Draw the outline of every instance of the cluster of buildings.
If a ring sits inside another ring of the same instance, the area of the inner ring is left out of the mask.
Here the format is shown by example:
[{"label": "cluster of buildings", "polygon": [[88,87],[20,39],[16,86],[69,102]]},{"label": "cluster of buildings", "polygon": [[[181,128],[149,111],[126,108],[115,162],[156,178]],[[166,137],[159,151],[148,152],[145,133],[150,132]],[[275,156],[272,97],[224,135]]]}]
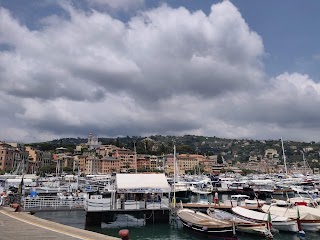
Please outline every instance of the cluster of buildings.
[{"label": "cluster of buildings", "polygon": [[52,164],[52,153],[38,150],[30,146],[24,146],[23,144],[15,143],[8,143],[0,142],[0,172],[10,172],[15,174],[22,173],[32,173],[37,171],[44,166],[48,166]]},{"label": "cluster of buildings", "polygon": [[[0,170],[3,172],[9,172],[17,174],[26,173],[38,173],[43,171],[44,167],[55,167],[56,174],[60,174],[66,168],[86,174],[104,174],[118,172],[164,172],[171,176],[174,171],[174,158],[173,154],[157,156],[153,155],[138,154],[130,149],[120,148],[114,145],[103,145],[90,133],[87,142],[76,146],[74,152],[70,153],[65,147],[57,147],[54,152],[37,150],[36,148],[17,143],[10,143],[0,142]],[[206,172],[211,173],[214,166],[217,165],[217,156],[210,156],[206,157],[202,155],[194,154],[177,154],[176,158],[178,168],[181,175],[191,171],[196,172]]]},{"label": "cluster of buildings", "polygon": [[[236,167],[262,173],[285,173],[287,170],[287,173],[304,173],[302,174],[318,173],[319,169],[311,169],[307,162],[303,163],[300,162],[288,163],[287,162],[285,166],[284,160],[279,158],[280,157],[276,149],[266,149],[263,156],[259,155],[251,155],[248,162],[243,163],[237,162],[235,165]],[[306,151],[307,149],[303,149]]]},{"label": "cluster of buildings", "polygon": [[[152,155],[139,154],[134,150],[120,148],[114,145],[103,145],[93,134],[89,134],[87,142],[76,146],[73,152],[68,152],[68,149],[62,147],[56,148],[54,152],[46,151],[41,151],[32,147],[17,143],[10,143],[0,142],[0,172],[9,172],[17,174],[26,173],[37,173],[42,172],[45,167],[56,169],[56,174],[61,174],[63,170],[67,169],[87,174],[100,174],[138,172],[164,172],[168,175],[173,175],[174,169],[174,155],[172,154],[158,156]],[[241,173],[241,168],[263,173],[274,173],[285,172],[283,161],[279,159],[279,155],[275,149],[267,149],[263,156],[251,155],[248,162],[237,162],[233,164],[230,160],[218,163],[218,155],[206,156],[198,154],[176,154],[177,169],[181,175],[189,172],[196,173],[218,173],[224,171],[229,171]],[[296,170],[302,170],[312,172],[312,170],[301,165],[295,166]]]}]

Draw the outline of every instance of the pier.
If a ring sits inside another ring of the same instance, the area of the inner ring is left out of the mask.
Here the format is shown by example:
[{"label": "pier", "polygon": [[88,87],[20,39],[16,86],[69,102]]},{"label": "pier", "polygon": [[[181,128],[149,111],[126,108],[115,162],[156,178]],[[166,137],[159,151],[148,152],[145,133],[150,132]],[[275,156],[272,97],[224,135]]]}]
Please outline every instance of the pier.
[{"label": "pier", "polygon": [[93,195],[94,198],[87,199],[85,206],[86,214],[86,225],[88,226],[101,225],[102,222],[111,222],[115,220],[117,215],[122,214],[128,214],[140,219],[145,219],[145,224],[150,223],[168,223],[169,221],[170,210],[169,203],[169,199],[164,197],[161,202],[159,201],[155,202],[155,201],[150,202],[144,201],[125,200],[117,199],[114,203],[111,198],[98,198],[99,195]]},{"label": "pier", "polygon": [[171,189],[164,174],[117,174],[115,181],[115,189],[104,193],[90,193],[85,203],[86,221],[87,226],[97,225],[101,225],[101,222],[113,222],[118,214],[129,214],[145,220],[145,223],[155,223],[164,222],[169,223],[170,213],[169,197]]},{"label": "pier", "polygon": [[117,240],[121,239],[89,231],[68,226],[53,222],[48,221],[34,216],[26,212],[14,212],[14,208],[4,207],[0,207],[0,225],[1,239],[11,239],[20,240],[33,239],[56,240],[73,240],[78,239],[89,240],[93,240],[97,239],[102,240]]}]

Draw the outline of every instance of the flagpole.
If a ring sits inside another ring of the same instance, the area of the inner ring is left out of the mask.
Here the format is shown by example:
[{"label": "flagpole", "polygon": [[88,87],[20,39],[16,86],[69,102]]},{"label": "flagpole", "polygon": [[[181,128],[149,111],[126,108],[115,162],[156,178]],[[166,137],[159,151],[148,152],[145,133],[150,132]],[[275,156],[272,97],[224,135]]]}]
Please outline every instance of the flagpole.
[{"label": "flagpole", "polygon": [[299,207],[297,205],[297,219],[298,233],[300,238],[304,238],[305,237],[305,233],[303,229],[302,228],[301,224],[300,217]]}]

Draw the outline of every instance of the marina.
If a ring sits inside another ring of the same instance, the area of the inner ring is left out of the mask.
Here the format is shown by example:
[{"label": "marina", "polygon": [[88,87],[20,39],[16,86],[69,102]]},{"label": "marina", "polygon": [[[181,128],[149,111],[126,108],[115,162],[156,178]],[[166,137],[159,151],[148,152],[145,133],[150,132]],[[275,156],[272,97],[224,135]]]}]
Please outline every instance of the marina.
[{"label": "marina", "polygon": [[[114,238],[113,229],[129,228],[134,232],[142,228],[165,226],[173,231],[185,234],[196,235],[201,238],[206,237],[224,239],[249,239],[253,236],[260,238],[275,239],[280,236],[290,234],[302,239],[313,234],[320,234],[318,206],[320,202],[319,192],[320,188],[320,175],[312,174],[289,174],[285,167],[285,175],[280,173],[266,174],[251,174],[243,175],[234,172],[230,173],[210,174],[201,173],[189,174],[182,172],[177,158],[176,146],[173,145],[172,165],[174,170],[171,175],[159,172],[142,173],[126,171],[114,172],[110,174],[80,174],[80,165],[78,169],[78,174],[60,174],[58,163],[55,174],[40,176],[33,174],[8,174],[0,175],[1,205],[12,208],[15,212],[30,216],[30,214],[44,218],[48,216],[62,216],[66,213],[70,214],[62,221],[68,226],[73,216],[81,216],[83,224],[79,228],[97,232],[108,230]],[[54,217],[54,221],[58,222],[62,220]],[[122,148],[119,152],[129,153]],[[135,152],[131,159],[136,160]]]},{"label": "marina", "polygon": [[0,233],[0,240],[70,240],[75,239],[100,240],[202,240],[206,239],[225,240],[320,240],[320,112],[315,109],[320,104],[320,58],[318,25],[320,0],[287,0],[277,1],[219,0],[185,1],[110,0],[26,1],[0,0]]},{"label": "marina", "polygon": [[[135,232],[135,228],[146,228],[166,224],[168,229],[174,228],[189,234],[208,235],[218,237],[248,239],[255,234],[259,237],[263,237],[277,239],[277,235],[292,233],[298,236],[300,232],[306,234],[299,237],[317,235],[319,231],[317,222],[320,214],[310,213],[318,211],[318,198],[315,194],[316,188],[313,194],[296,192],[293,196],[276,194],[270,198],[259,199],[250,195],[238,194],[234,195],[232,190],[227,190],[220,191],[216,188],[212,188],[212,192],[204,191],[202,180],[194,181],[183,191],[191,191],[189,202],[178,202],[174,201],[172,190],[175,186],[162,174],[117,174],[113,176],[104,176],[105,181],[98,182],[94,180],[94,185],[88,185],[88,181],[77,181],[78,186],[81,191],[62,191],[55,194],[50,192],[38,194],[35,188],[28,190],[19,203],[19,211],[30,212],[40,217],[44,217],[43,212],[55,216],[69,212],[74,216],[80,214],[83,218],[83,229],[98,231],[111,231],[114,224],[116,229],[130,227],[131,231]],[[242,223],[225,218],[227,214],[233,213],[237,215],[237,219],[243,218]],[[268,234],[268,217],[271,212],[272,231]],[[300,208],[300,225],[298,225],[296,212]],[[220,221],[224,221],[225,229],[217,228]],[[214,195],[219,195],[218,201],[214,202]],[[292,215],[280,215],[281,211]],[[297,178],[295,182],[303,182]],[[219,214],[213,214],[215,209]],[[70,222],[66,218],[62,221]],[[267,185],[271,185],[270,179]],[[207,209],[211,209],[210,215]],[[54,221],[60,222],[59,218]],[[64,186],[61,181],[59,185]],[[215,235],[218,231],[222,233]],[[274,185],[277,181],[272,181]],[[11,200],[16,198],[6,198]]]}]

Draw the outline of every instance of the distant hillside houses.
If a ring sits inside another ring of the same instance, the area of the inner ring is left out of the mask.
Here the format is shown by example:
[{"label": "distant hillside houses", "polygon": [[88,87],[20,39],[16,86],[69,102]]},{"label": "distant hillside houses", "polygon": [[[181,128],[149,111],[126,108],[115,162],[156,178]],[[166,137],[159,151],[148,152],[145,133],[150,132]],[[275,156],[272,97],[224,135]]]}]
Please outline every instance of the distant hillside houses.
[{"label": "distant hillside houses", "polygon": [[[128,137],[112,139],[99,139],[90,132],[87,139],[78,139],[67,138],[39,144],[25,145],[21,143],[12,143],[0,142],[0,173],[35,173],[39,174],[50,173],[77,172],[85,174],[90,174],[122,172],[164,172],[168,175],[172,175],[174,171],[173,156],[172,152],[173,146],[172,141],[174,140],[178,151],[176,157],[179,174],[195,173],[199,174],[206,173],[216,174],[227,171],[240,172],[244,170],[265,173],[284,173],[284,168],[280,141],[233,140],[209,137],[187,135],[180,137],[167,137],[163,136],[137,137],[132,138]],[[312,169],[318,169],[320,157],[320,144],[299,143],[287,141],[283,143],[286,150],[288,165],[288,171],[304,171],[312,172]],[[302,158],[302,150],[305,154],[306,162],[311,164],[305,167]]]},{"label": "distant hillside houses", "polygon": [[264,157],[269,159],[278,158],[279,158],[279,155],[276,149],[267,149],[266,151],[265,149],[265,153]]}]

